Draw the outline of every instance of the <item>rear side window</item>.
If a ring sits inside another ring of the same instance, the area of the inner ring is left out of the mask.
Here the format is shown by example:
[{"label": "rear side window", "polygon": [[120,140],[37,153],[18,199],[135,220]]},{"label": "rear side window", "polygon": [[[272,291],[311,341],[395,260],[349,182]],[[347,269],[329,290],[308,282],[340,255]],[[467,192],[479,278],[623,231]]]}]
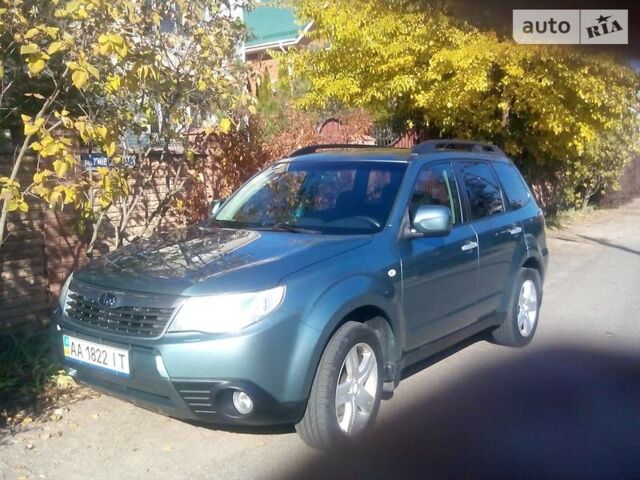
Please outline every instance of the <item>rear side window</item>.
[{"label": "rear side window", "polygon": [[515,166],[510,164],[494,162],[493,166],[499,178],[506,195],[510,208],[514,210],[522,207],[527,204],[530,198],[529,190],[521,175]]},{"label": "rear side window", "polygon": [[481,162],[460,162],[460,170],[463,184],[469,204],[471,219],[476,219],[504,212],[505,208],[501,190],[489,165]]}]

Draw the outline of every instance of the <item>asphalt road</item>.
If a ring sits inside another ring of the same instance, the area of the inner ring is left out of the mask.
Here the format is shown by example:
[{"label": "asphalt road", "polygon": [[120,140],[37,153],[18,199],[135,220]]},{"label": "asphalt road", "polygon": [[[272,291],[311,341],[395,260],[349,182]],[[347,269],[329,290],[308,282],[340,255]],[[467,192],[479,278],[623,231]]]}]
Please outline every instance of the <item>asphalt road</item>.
[{"label": "asphalt road", "polygon": [[478,476],[479,472],[493,473],[494,479],[515,476],[570,478],[634,477],[640,470],[636,452],[640,451],[640,387],[640,200],[622,208],[601,212],[564,230],[553,232],[550,242],[551,262],[539,327],[531,346],[516,350],[496,346],[480,338],[402,381],[392,400],[383,403],[371,446],[352,456],[341,453],[327,458],[305,446],[291,429],[263,432],[232,432],[197,426],[167,418],[106,396],[72,404],[57,421],[36,421],[0,443],[0,479],[27,478],[81,479],[198,478],[256,478],[388,477],[391,468],[403,476],[423,477]]}]

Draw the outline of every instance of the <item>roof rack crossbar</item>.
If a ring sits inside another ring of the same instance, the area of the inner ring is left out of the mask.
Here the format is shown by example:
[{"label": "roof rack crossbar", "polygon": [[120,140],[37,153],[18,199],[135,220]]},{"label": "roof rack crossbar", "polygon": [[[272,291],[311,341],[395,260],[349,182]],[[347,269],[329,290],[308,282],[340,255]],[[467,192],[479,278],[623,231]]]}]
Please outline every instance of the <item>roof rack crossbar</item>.
[{"label": "roof rack crossbar", "polygon": [[376,148],[390,148],[377,145],[355,144],[317,144],[315,145],[309,145],[294,151],[287,156],[290,158],[300,156],[308,154],[315,153],[320,150],[329,149],[354,149],[369,148],[367,149]]},{"label": "roof rack crossbar", "polygon": [[448,151],[463,150],[482,153],[504,156],[504,152],[498,147],[490,143],[456,139],[435,139],[422,142],[413,147],[411,151],[416,154],[443,151]]}]

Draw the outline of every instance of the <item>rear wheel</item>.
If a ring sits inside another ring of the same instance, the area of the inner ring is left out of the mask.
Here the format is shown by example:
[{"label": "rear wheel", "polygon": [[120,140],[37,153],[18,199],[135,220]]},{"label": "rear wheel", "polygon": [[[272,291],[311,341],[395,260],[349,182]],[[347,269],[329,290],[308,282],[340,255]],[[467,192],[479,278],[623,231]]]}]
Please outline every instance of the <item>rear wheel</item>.
[{"label": "rear wheel", "polygon": [[492,332],[494,340],[501,345],[512,346],[523,346],[529,343],[533,337],[537,328],[542,296],[542,284],[540,276],[537,270],[524,268],[519,273],[508,309],[503,324]]},{"label": "rear wheel", "polygon": [[317,370],[304,418],[296,425],[296,430],[303,440],[312,447],[325,449],[349,438],[361,434],[369,428],[377,415],[380,403],[382,387],[382,357],[380,345],[374,332],[365,325],[355,322],[346,322],[332,337],[323,354]]}]

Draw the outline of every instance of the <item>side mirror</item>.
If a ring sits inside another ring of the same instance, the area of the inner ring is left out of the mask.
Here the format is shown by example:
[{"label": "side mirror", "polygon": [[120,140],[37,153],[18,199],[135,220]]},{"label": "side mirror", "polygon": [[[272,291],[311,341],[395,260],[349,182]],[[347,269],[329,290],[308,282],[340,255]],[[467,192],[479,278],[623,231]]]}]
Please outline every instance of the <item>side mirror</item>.
[{"label": "side mirror", "polygon": [[223,203],[224,203],[225,199],[215,199],[210,203],[209,212],[209,218],[213,218],[219,210]]},{"label": "side mirror", "polygon": [[451,212],[449,207],[434,205],[424,205],[417,208],[413,216],[411,223],[415,231],[422,234],[432,236],[443,236],[448,234],[452,228],[452,219]]}]

